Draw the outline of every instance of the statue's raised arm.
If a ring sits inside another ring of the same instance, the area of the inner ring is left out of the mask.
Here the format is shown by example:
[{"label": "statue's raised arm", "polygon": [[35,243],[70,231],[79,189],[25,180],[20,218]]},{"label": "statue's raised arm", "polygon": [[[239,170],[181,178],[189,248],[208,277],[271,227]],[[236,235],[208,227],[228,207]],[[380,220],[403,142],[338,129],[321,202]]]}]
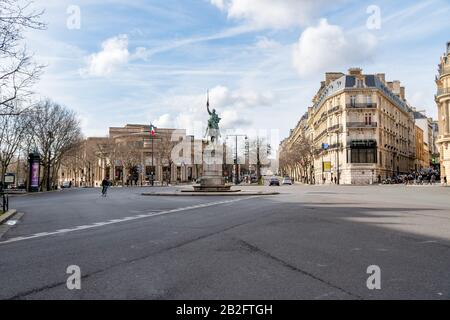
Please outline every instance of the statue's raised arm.
[{"label": "statue's raised arm", "polygon": [[209,89],[207,92],[207,110],[209,115],[211,115],[212,114],[209,108]]}]

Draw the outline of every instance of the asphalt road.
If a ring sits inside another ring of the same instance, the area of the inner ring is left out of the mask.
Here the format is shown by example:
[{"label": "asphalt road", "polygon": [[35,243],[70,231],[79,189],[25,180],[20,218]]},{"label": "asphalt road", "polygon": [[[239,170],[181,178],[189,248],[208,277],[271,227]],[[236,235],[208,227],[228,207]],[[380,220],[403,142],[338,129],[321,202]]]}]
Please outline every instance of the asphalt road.
[{"label": "asphalt road", "polygon": [[[111,189],[107,198],[100,198],[100,189],[83,189],[14,197],[10,203],[25,215],[0,241],[0,299],[450,299],[450,188],[435,187],[375,186],[361,187],[287,186],[278,188],[283,194],[276,196],[239,197],[143,197],[141,188]],[[66,269],[71,264],[81,268],[81,290],[68,290]],[[381,290],[367,289],[367,267],[375,264],[381,269]]]}]

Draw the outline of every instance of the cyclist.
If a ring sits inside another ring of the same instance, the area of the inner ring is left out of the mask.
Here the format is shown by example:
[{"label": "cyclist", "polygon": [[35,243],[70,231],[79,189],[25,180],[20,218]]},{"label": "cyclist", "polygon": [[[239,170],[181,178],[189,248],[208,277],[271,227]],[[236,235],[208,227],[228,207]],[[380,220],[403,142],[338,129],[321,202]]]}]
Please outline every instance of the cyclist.
[{"label": "cyclist", "polygon": [[108,179],[109,178],[105,178],[105,180],[104,178],[101,184],[102,188],[102,196],[105,197],[106,197],[107,193],[107,190],[110,185],[110,183]]}]

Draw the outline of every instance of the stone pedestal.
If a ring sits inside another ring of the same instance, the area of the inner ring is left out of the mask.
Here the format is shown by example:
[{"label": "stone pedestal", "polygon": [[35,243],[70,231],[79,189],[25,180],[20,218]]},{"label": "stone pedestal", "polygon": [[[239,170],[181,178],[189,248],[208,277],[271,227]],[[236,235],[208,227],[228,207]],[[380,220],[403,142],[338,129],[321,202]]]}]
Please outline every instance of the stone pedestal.
[{"label": "stone pedestal", "polygon": [[200,185],[194,186],[194,191],[199,192],[231,192],[231,186],[226,186],[225,183],[222,172],[223,152],[223,146],[219,143],[212,141],[214,142],[209,142],[203,153],[203,176],[202,174]]},{"label": "stone pedestal", "polygon": [[222,165],[216,164],[207,164],[203,163],[203,174],[201,178],[201,182],[199,186],[194,186],[194,191],[209,192],[219,192],[230,191],[231,186],[226,186],[225,183],[222,172]]}]

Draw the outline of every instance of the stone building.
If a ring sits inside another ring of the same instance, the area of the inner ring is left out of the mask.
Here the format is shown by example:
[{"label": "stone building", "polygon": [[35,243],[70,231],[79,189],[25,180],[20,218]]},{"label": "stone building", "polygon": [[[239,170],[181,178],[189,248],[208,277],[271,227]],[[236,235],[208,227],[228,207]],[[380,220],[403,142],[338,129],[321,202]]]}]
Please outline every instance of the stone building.
[{"label": "stone building", "polygon": [[427,153],[425,149],[424,136],[424,131],[419,126],[415,126],[415,152],[416,156],[415,161],[415,170],[419,170],[427,167],[426,162],[426,157]]},{"label": "stone building", "polygon": [[[413,113],[405,98],[405,88],[401,86],[400,81],[386,82],[384,74],[366,75],[358,68],[351,68],[347,74],[339,73],[326,73],[325,78],[313,100],[313,105],[308,110],[306,118],[302,123],[308,123],[308,135],[313,140],[316,150],[314,161],[314,179],[316,183],[364,184],[374,183],[378,180],[398,174],[406,173],[414,169],[415,151],[415,127]],[[294,135],[302,127],[296,127],[286,141],[293,141]]]},{"label": "stone building", "polygon": [[436,78],[437,92],[435,99],[438,107],[438,125],[439,131],[436,143],[438,145],[440,157],[440,163],[441,181],[446,177],[447,181],[450,181],[450,41],[447,45],[446,53],[441,57],[439,67],[439,73]]},{"label": "stone building", "polygon": [[435,140],[434,142],[435,137],[433,133],[434,128],[433,127],[433,122],[432,118],[428,118],[427,116],[420,112],[414,111],[413,115],[414,115],[415,122],[416,126],[420,128],[423,132],[423,145],[422,147],[423,151],[423,155],[421,155],[422,162],[421,168],[429,168],[432,164],[432,159],[434,154],[436,154],[435,145]]},{"label": "stone building", "polygon": [[186,130],[159,128],[155,131],[155,135],[151,135],[150,125],[142,125],[128,124],[123,127],[109,127],[109,137],[93,137],[85,139],[78,147],[67,154],[59,171],[60,183],[67,181],[72,181],[74,186],[98,186],[106,176],[117,185],[135,184],[150,185],[152,180],[157,184],[165,183],[190,182],[201,176],[201,159],[202,141],[186,134]]}]

